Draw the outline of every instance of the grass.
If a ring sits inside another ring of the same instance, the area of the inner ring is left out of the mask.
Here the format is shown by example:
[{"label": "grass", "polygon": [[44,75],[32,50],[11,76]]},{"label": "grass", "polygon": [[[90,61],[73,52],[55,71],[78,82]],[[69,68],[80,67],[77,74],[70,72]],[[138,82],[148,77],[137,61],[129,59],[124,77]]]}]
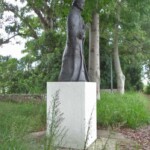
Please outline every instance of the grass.
[{"label": "grass", "polygon": [[[39,131],[45,129],[46,123],[46,104],[43,102],[37,103],[33,102],[23,103],[6,102],[2,101],[4,102],[0,102],[0,150],[31,150],[44,149],[40,147],[45,144],[45,138],[41,139],[37,142],[32,139],[25,138],[28,134],[35,131]],[[124,95],[105,93],[101,93],[101,100],[97,104],[97,115],[98,125],[106,127],[113,126],[117,126],[134,128],[150,123],[150,101],[147,101],[145,96],[139,93],[127,93]]]},{"label": "grass", "polygon": [[[26,140],[25,141],[25,137],[28,133],[41,130],[43,128],[45,128],[46,120],[46,107],[45,103],[35,103],[31,102],[27,103],[22,103],[4,102],[0,102],[0,149],[5,150],[23,150],[32,149],[30,146],[29,141]],[[34,142],[32,141],[30,141],[30,142]]]},{"label": "grass", "polygon": [[150,111],[147,106],[149,105],[148,101],[145,96],[139,93],[127,93],[123,95],[121,95],[114,93],[102,93],[101,95],[101,99],[102,100],[98,101],[97,108],[97,116],[98,124],[101,126],[107,127],[112,126],[112,127],[117,126],[123,127],[136,128],[141,126],[145,124],[149,124],[150,122]]}]

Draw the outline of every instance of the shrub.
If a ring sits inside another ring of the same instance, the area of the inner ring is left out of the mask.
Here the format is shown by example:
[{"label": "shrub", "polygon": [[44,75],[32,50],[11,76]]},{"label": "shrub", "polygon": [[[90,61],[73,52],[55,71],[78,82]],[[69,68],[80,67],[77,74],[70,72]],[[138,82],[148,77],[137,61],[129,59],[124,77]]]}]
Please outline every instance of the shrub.
[{"label": "shrub", "polygon": [[134,128],[138,127],[142,125],[150,123],[150,112],[148,111],[147,104],[148,102],[142,94],[138,93],[127,93],[123,95],[120,95],[116,93],[102,93],[101,95],[101,99],[97,104],[97,116],[98,124],[102,126],[108,127],[109,126],[118,126]]},{"label": "shrub", "polygon": [[150,83],[148,83],[148,85],[146,87],[144,92],[147,94],[150,94]]}]

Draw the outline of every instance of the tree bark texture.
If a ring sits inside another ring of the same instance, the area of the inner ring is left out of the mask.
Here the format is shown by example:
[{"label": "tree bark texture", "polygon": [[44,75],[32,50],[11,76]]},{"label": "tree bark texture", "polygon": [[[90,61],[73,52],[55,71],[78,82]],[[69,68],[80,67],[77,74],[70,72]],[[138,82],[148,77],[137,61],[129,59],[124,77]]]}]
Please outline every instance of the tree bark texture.
[{"label": "tree bark texture", "polygon": [[89,80],[93,82],[96,82],[97,86],[97,99],[100,99],[100,57],[99,40],[99,14],[95,12],[94,14],[93,12],[91,27],[90,25],[89,38],[89,64],[88,68],[89,74]]}]

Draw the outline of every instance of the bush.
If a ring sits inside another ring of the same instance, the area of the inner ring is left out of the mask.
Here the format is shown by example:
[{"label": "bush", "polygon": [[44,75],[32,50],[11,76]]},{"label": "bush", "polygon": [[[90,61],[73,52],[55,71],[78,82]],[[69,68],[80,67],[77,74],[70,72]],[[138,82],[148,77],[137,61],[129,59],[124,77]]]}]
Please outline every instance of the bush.
[{"label": "bush", "polygon": [[98,125],[107,127],[110,126],[117,126],[134,128],[138,127],[142,125],[150,123],[150,112],[148,111],[147,104],[148,102],[142,94],[138,93],[127,93],[123,95],[116,94],[112,93],[102,93],[101,95],[101,99],[97,104],[97,115]]},{"label": "bush", "polygon": [[150,94],[150,83],[148,83],[148,85],[146,87],[144,91],[146,94]]}]

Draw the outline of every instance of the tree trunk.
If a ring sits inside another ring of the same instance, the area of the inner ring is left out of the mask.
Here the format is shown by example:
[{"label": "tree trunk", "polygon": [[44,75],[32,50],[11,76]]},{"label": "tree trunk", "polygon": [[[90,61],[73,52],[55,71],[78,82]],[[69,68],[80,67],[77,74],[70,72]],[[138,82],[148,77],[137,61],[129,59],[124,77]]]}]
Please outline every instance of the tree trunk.
[{"label": "tree trunk", "polygon": [[99,45],[99,14],[95,12],[94,14],[93,12],[91,27],[90,25],[89,38],[89,68],[88,66],[89,70],[89,77],[90,81],[95,82],[96,82],[97,86],[97,99],[100,99],[100,56],[99,52],[100,54]]},{"label": "tree trunk", "polygon": [[114,32],[114,49],[113,53],[114,63],[115,70],[117,78],[117,91],[122,94],[124,94],[125,78],[125,77],[122,71],[119,57],[118,47],[118,43],[119,29],[120,12],[120,6],[119,2],[120,2],[122,1],[118,1],[117,4],[116,10],[117,8],[116,15],[116,20]]}]

